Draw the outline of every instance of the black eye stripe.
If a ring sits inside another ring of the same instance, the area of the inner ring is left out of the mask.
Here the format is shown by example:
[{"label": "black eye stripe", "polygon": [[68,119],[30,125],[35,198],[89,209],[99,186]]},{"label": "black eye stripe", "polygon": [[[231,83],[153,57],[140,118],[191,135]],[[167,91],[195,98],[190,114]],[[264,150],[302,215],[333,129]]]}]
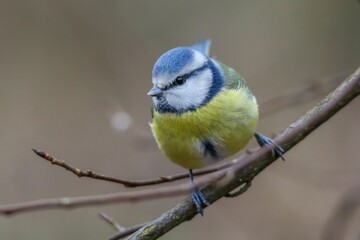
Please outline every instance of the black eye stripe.
[{"label": "black eye stripe", "polygon": [[[177,77],[183,77],[185,81],[195,75],[196,75],[201,72],[204,71],[204,70],[209,68],[208,63],[207,61],[204,65],[192,71],[191,72]],[[172,83],[168,85],[163,88],[163,90],[165,90],[178,86],[176,83],[176,80],[177,76]]]},{"label": "black eye stripe", "polygon": [[193,76],[194,75],[195,75],[204,70],[208,68],[208,64],[206,62],[204,65],[196,69],[189,73],[183,75],[184,78],[187,79]]}]

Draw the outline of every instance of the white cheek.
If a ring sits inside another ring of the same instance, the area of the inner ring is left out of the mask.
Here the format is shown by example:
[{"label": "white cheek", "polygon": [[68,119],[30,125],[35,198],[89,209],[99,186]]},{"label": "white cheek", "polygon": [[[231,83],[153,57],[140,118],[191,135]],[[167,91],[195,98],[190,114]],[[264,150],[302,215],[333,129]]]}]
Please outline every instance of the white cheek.
[{"label": "white cheek", "polygon": [[207,69],[190,79],[188,79],[184,85],[176,87],[173,89],[169,89],[165,97],[169,105],[173,107],[178,110],[185,110],[191,107],[197,107],[201,105],[204,101],[209,92],[210,88],[212,84],[212,73],[210,69]]}]

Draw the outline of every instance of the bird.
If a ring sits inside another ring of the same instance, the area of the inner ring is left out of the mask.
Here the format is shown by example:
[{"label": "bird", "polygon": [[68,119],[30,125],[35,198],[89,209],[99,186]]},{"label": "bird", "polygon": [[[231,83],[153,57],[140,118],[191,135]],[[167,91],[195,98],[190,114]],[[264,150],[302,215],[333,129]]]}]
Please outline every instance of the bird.
[{"label": "bird", "polygon": [[199,188],[194,185],[193,169],[198,169],[220,161],[235,154],[245,147],[249,141],[254,136],[261,147],[268,145],[277,156],[282,157],[284,150],[271,139],[255,131],[259,117],[259,112],[256,98],[241,75],[235,70],[209,55],[211,40],[207,39],[189,46],[180,46],[167,51],[158,58],[154,65],[152,72],[152,82],[153,86],[147,94],[152,97],[152,118],[150,125],[152,132],[160,150],[173,162],[189,170],[190,183],[194,186],[191,195],[198,213],[204,215],[204,207],[211,205]]}]

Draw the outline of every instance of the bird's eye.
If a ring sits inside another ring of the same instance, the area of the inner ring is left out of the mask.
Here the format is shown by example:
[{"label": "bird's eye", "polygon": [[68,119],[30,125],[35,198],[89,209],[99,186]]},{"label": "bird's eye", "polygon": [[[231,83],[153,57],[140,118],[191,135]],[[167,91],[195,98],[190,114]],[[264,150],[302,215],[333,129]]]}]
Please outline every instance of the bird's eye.
[{"label": "bird's eye", "polygon": [[177,77],[175,81],[175,82],[177,85],[181,85],[185,83],[185,78],[183,77]]}]

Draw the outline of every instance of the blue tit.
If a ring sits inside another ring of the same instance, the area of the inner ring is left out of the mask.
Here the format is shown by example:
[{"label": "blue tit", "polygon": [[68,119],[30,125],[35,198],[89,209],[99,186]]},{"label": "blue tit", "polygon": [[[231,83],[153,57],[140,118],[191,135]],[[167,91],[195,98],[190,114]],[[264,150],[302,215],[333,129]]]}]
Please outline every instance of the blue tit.
[{"label": "blue tit", "polygon": [[[173,162],[189,170],[191,183],[193,184],[193,176],[192,169],[198,169],[233,155],[245,147],[254,134],[260,145],[270,145],[275,146],[273,141],[265,136],[255,132],[259,114],[256,98],[246,84],[244,78],[233,69],[209,56],[210,40],[206,40],[187,47],[177,47],[166,52],[157,60],[153,68],[152,77],[153,86],[147,94],[152,97],[153,103],[151,129],[161,151]],[[203,210],[209,203],[198,188],[193,189],[192,198],[199,213],[203,216]],[[283,152],[280,147],[274,147],[275,153],[281,156]]]}]

